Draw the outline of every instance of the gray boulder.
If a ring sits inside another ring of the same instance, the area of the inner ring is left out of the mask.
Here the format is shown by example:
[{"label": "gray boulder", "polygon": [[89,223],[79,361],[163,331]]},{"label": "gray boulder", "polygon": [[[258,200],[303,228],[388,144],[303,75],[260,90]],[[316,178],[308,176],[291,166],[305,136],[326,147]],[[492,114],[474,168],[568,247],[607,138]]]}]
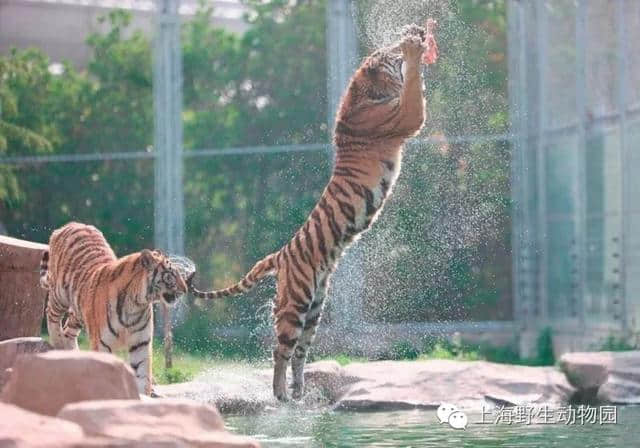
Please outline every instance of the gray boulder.
[{"label": "gray boulder", "polygon": [[480,410],[498,405],[559,405],[567,402],[574,390],[561,372],[552,367],[531,367],[500,364],[481,361],[426,360],[409,362],[401,361],[385,361],[370,363],[355,363],[344,366],[345,374],[354,382],[346,387],[338,402],[338,408],[349,410],[391,410],[420,408],[434,409],[444,402],[452,403],[463,409]]},{"label": "gray boulder", "polygon": [[628,351],[626,352],[591,352],[569,353],[563,355],[560,361],[560,365],[570,381],[579,391],[576,397],[577,401],[597,401],[618,404],[640,404],[640,351]]}]

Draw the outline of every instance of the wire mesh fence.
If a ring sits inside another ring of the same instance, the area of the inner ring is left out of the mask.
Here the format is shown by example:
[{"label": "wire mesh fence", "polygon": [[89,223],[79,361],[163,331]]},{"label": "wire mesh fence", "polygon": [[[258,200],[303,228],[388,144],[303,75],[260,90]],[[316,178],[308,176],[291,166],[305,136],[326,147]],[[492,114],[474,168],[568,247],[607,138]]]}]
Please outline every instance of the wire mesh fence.
[{"label": "wire mesh fence", "polygon": [[514,261],[516,316],[534,331],[549,324],[559,332],[580,334],[580,341],[567,336],[562,344],[570,348],[590,348],[607,336],[627,338],[637,335],[638,310],[636,276],[637,255],[634,196],[637,191],[632,170],[636,163],[633,148],[638,143],[640,54],[629,45],[639,28],[640,10],[637,2],[618,0],[606,2],[570,1],[546,2],[510,2],[511,94],[515,129],[518,135],[514,155]]}]

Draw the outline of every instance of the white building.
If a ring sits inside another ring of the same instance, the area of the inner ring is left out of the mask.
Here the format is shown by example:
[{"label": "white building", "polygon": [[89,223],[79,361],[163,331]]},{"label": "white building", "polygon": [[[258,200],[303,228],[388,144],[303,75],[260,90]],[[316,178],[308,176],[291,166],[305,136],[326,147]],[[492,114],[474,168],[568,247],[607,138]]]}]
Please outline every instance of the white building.
[{"label": "white building", "polygon": [[[147,33],[152,31],[154,0],[0,0],[0,53],[7,53],[12,47],[21,48],[37,47],[50,56],[52,62],[70,61],[75,67],[84,67],[89,57],[89,49],[85,41],[89,34],[99,29],[98,17],[106,15],[113,8],[121,8],[132,12],[132,29],[140,29]],[[213,23],[230,30],[240,32],[247,28],[243,18],[246,8],[237,0],[207,0],[207,4],[213,7]],[[186,21],[198,8],[198,0],[183,0],[180,11]]]}]

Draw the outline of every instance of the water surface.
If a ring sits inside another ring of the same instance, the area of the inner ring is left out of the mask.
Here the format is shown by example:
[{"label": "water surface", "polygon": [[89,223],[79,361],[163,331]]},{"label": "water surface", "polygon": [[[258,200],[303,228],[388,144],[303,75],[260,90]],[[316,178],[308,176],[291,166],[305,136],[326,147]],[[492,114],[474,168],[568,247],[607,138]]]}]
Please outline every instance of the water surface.
[{"label": "water surface", "polygon": [[568,425],[561,423],[525,425],[481,424],[481,414],[469,414],[469,425],[466,430],[454,430],[445,424],[439,425],[434,411],[408,411],[365,413],[296,410],[290,408],[274,409],[257,416],[226,416],[227,426],[236,433],[249,435],[259,440],[263,447],[454,447],[485,447],[544,448],[548,447],[579,448],[640,447],[640,407],[618,407],[616,424],[576,424]]}]

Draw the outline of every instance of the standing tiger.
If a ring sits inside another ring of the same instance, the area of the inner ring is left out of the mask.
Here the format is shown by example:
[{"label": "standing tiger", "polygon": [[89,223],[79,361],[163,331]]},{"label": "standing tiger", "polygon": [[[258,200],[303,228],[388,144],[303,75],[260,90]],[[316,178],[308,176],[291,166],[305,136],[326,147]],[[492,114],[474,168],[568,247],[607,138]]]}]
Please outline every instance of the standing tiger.
[{"label": "standing tiger", "polygon": [[189,282],[190,289],[196,297],[210,299],[230,296],[248,291],[263,277],[273,274],[276,278],[277,295],[273,309],[277,342],[273,352],[274,362],[273,390],[276,398],[284,402],[288,399],[286,387],[286,368],[292,356],[293,398],[300,399],[304,390],[303,370],[307,352],[314,337],[321,315],[330,277],[342,253],[360,234],[368,229],[379,213],[399,174],[404,141],[420,132],[425,118],[425,104],[420,66],[423,53],[427,46],[425,29],[414,25],[405,30],[405,35],[398,47],[380,49],[365,59],[352,78],[338,110],[334,140],[337,150],[332,176],[319,201],[304,224],[295,234],[286,246],[260,260],[239,283],[223,290],[203,292],[198,290]]},{"label": "standing tiger", "polygon": [[[82,326],[86,327],[91,349],[110,353],[121,348],[128,349],[130,365],[135,372],[139,393],[152,394],[151,356],[153,329],[153,315],[152,302],[161,300],[170,305],[187,292],[187,286],[180,273],[161,252],[146,249],[118,259],[101,232],[93,226],[72,222],[52,232],[48,251],[44,251],[40,272],[40,284],[48,293],[48,304],[46,309],[47,325],[51,343],[56,349],[78,349],[77,338]],[[67,320],[62,324],[65,314]]]}]

